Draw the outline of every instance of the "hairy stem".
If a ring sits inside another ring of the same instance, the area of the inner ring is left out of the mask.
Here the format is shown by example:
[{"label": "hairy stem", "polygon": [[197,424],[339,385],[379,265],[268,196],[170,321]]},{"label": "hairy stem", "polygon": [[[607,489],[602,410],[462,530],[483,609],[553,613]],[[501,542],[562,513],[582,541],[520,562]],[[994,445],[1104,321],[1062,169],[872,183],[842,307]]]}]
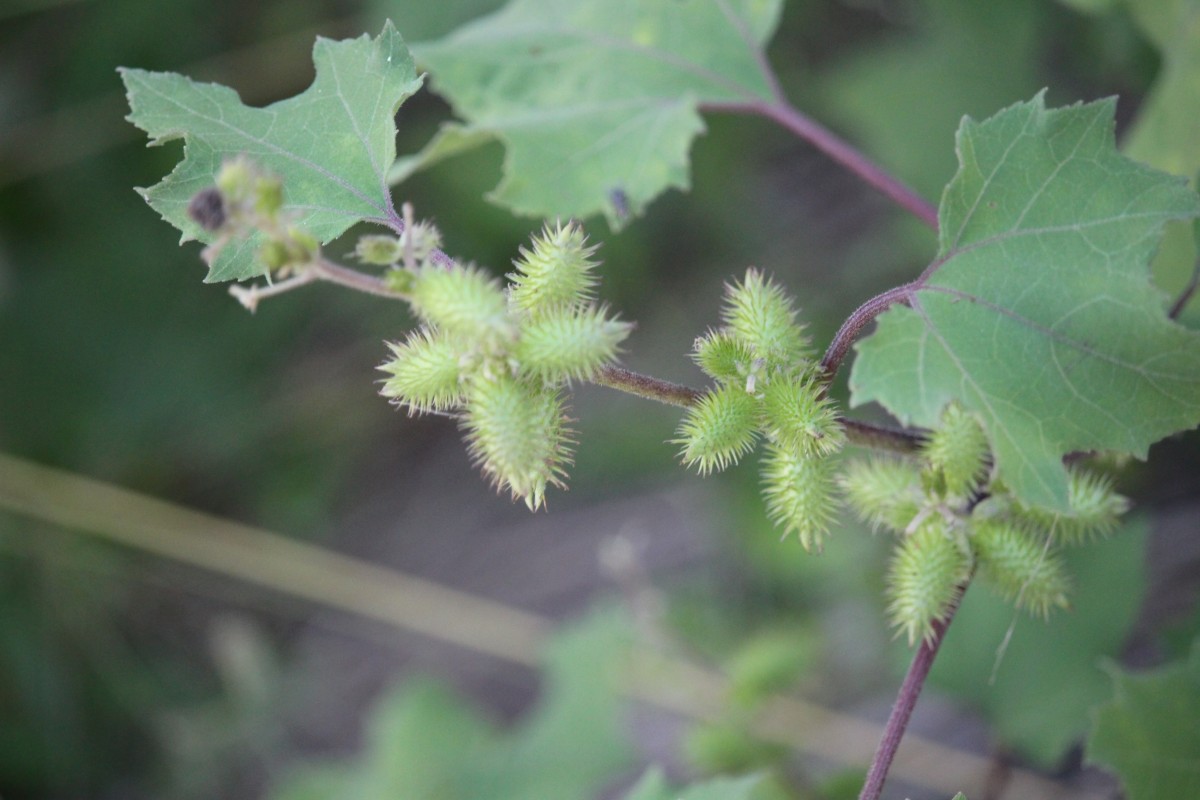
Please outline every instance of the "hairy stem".
[{"label": "hairy stem", "polygon": [[689,407],[700,399],[704,393],[689,387],[633,372],[622,367],[609,365],[601,368],[592,379],[593,383],[640,397],[679,407]]},{"label": "hairy stem", "polygon": [[[691,406],[703,396],[704,392],[687,386],[666,381],[634,372],[619,366],[608,366],[601,369],[592,379],[593,383],[644,398],[683,408]],[[842,424],[850,443],[904,454],[916,452],[924,440],[921,433],[880,426],[860,421],[842,419]]]},{"label": "hairy stem", "polygon": [[847,318],[833,338],[820,363],[822,379],[827,382],[831,382],[852,345],[866,326],[872,322],[878,315],[896,303],[906,303],[918,286],[916,282],[902,285],[884,292],[866,301]]},{"label": "hairy stem", "polygon": [[751,114],[770,119],[798,137],[806,141],[936,231],[938,227],[937,209],[899,179],[869,159],[857,149],[794,107],[781,97],[773,102],[757,99],[744,102],[701,104],[704,110]]},{"label": "hairy stem", "polygon": [[858,800],[879,800],[885,780],[916,703],[935,658],[968,584],[964,583],[959,587],[958,598],[948,611],[945,619],[933,622],[933,636],[922,642],[909,667],[884,730],[883,735],[869,769]]}]

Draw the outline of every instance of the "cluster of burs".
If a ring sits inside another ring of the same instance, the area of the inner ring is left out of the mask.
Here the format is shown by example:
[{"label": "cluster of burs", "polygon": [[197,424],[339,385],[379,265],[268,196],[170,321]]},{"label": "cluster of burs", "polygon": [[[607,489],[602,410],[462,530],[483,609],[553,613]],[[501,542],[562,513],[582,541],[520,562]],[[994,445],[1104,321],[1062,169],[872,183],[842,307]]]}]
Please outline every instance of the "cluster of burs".
[{"label": "cluster of burs", "polygon": [[895,627],[912,642],[932,635],[935,622],[946,617],[965,582],[977,575],[1020,608],[1045,616],[1054,606],[1066,606],[1070,583],[1059,550],[1113,530],[1126,505],[1105,477],[1075,469],[1069,474],[1070,513],[1053,513],[1022,504],[994,478],[986,434],[976,418],[956,404],[947,405],[937,429],[925,433],[916,452],[905,455],[845,457],[846,432],[837,407],[827,393],[827,381],[784,289],[753,269],[742,280],[728,287],[722,311],[723,326],[697,339],[692,358],[716,384],[686,412],[677,434],[684,461],[706,473],[733,465],[763,441],[760,469],[762,490],[768,516],[786,535],[794,532],[805,549],[819,552],[842,502],[877,530],[884,529],[897,536],[888,578],[889,614]]},{"label": "cluster of burs", "polygon": [[[890,620],[910,642],[932,636],[935,623],[949,614],[963,584],[977,575],[1020,608],[1042,615],[1067,603],[1070,585],[1060,550],[1112,531],[1126,504],[1104,476],[1072,467],[1069,477],[1069,513],[1056,513],[1023,504],[995,477],[986,435],[977,418],[953,402],[945,408],[938,429],[925,432],[915,453],[846,457],[847,431],[790,296],[776,283],[753,268],[725,291],[721,326],[697,339],[691,357],[714,383],[687,408],[676,435],[683,462],[706,474],[733,466],[763,442],[760,468],[763,497],[770,520],[810,551],[820,551],[843,503],[873,527],[896,535],[888,582]],[[365,235],[357,241],[356,256],[362,263],[385,267],[383,283],[393,295],[408,302],[420,323],[401,343],[391,343],[382,393],[413,413],[443,413],[458,418],[473,458],[496,486],[535,509],[544,505],[547,486],[563,486],[574,443],[564,396],[572,381],[590,381],[614,361],[632,327],[597,302],[594,250],[577,223],[547,225],[519,255],[505,285],[485,270],[446,258],[434,227],[409,221],[402,235]],[[317,242],[282,216],[278,181],[241,159],[224,166],[214,189],[197,194],[189,211],[200,225],[219,234],[206,257],[253,229],[264,237],[258,255],[269,275],[301,270],[322,257]]]}]

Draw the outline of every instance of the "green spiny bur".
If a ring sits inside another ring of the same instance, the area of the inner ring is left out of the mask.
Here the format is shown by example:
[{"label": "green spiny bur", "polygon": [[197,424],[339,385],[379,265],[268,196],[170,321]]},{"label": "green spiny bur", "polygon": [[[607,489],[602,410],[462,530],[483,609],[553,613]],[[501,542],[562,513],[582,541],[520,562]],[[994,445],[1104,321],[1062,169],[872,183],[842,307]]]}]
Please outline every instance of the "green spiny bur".
[{"label": "green spiny bur", "polygon": [[411,413],[424,413],[432,411],[446,411],[458,407],[462,401],[463,357],[455,342],[424,327],[411,333],[403,344],[387,343],[393,357],[379,367],[390,375],[380,393],[408,407]]},{"label": "green spiny bur", "polygon": [[835,405],[820,385],[809,379],[788,377],[779,374],[771,379],[764,390],[761,404],[763,427],[768,436],[783,448],[793,450],[808,456],[829,456],[839,451],[847,441]]},{"label": "green spiny bur", "polygon": [[787,535],[795,533],[803,547],[810,552],[820,552],[834,516],[836,505],[834,493],[834,465],[831,459],[806,455],[795,450],[771,444],[766,447],[760,466],[763,496],[768,517]]},{"label": "green spiny bur", "polygon": [[986,476],[989,449],[986,435],[974,416],[966,411],[957,403],[951,403],[943,410],[939,427],[931,434],[922,447],[922,453],[932,469],[939,473],[940,481],[949,497],[966,498],[975,491]]},{"label": "green spiny bur", "polygon": [[517,330],[509,316],[505,296],[497,280],[488,273],[476,267],[455,265],[449,268],[427,266],[420,269],[409,291],[410,298],[414,311],[426,322],[435,326],[449,335],[459,337],[488,353],[503,351],[516,336]]},{"label": "green spiny bur", "polygon": [[723,386],[712,390],[687,409],[678,429],[674,443],[684,446],[681,455],[685,464],[697,467],[702,474],[723,470],[731,464],[735,464],[752,449],[757,439],[758,402],[742,388],[734,386]]},{"label": "green spiny bur", "polygon": [[722,316],[729,331],[747,343],[757,357],[765,359],[769,368],[789,371],[812,361],[812,353],[802,327],[795,321],[796,312],[791,301],[782,288],[755,269],[749,269],[742,282],[728,285]]},{"label": "green spiny bur", "polygon": [[556,311],[544,313],[521,324],[520,337],[512,352],[522,374],[533,376],[548,384],[555,384],[570,380],[588,380],[604,365],[615,360],[619,345],[628,335],[632,326],[628,323],[606,317],[606,309],[594,307],[575,309],[563,307]]},{"label": "green spiny bur", "polygon": [[722,383],[739,384],[744,386],[753,369],[756,356],[750,344],[740,337],[724,329],[717,331],[710,330],[703,336],[696,339],[693,348],[692,359],[710,378]]},{"label": "green spiny bur", "polygon": [[969,575],[970,562],[952,537],[947,525],[940,517],[930,516],[912,533],[904,538],[895,550],[887,578],[889,602],[888,613],[892,623],[911,645],[919,639],[930,640],[934,634],[933,622],[945,619],[957,597],[959,584]]},{"label": "green spiny bur", "polygon": [[473,381],[468,392],[461,424],[466,432],[469,452],[482,470],[499,489],[507,489],[513,497],[522,499],[531,510],[544,506],[547,485],[563,486],[566,465],[571,461],[570,432],[567,428],[564,404],[557,390],[531,384],[506,375],[489,377],[480,375]]},{"label": "green spiny bur", "polygon": [[874,529],[885,528],[901,534],[921,510],[925,500],[918,471],[913,464],[894,458],[872,458],[851,460],[846,463],[839,478],[839,484],[848,503],[858,516]]},{"label": "green spiny bur", "polygon": [[598,263],[590,259],[597,247],[587,245],[585,233],[577,223],[569,222],[565,224],[547,225],[529,248],[521,247],[521,258],[513,262],[516,270],[508,275],[510,281],[509,298],[510,305],[516,313],[534,316],[545,313],[553,313],[590,303],[594,297],[594,289],[598,281],[593,272]]},{"label": "green spiny bur", "polygon": [[1051,542],[1045,535],[1036,535],[1017,525],[1000,520],[984,520],[975,524],[971,540],[982,577],[1007,600],[1015,602],[1016,606],[1045,619],[1053,607],[1068,607],[1069,582],[1064,564]]},{"label": "green spiny bur", "polygon": [[1112,480],[1106,476],[1076,467],[1071,467],[1068,474],[1068,487],[1071,513],[1061,514],[1035,507],[1017,506],[1017,515],[1025,523],[1051,535],[1055,542],[1067,545],[1081,544],[1097,537],[1108,535],[1116,529],[1120,516],[1128,510],[1128,501],[1113,490]]}]

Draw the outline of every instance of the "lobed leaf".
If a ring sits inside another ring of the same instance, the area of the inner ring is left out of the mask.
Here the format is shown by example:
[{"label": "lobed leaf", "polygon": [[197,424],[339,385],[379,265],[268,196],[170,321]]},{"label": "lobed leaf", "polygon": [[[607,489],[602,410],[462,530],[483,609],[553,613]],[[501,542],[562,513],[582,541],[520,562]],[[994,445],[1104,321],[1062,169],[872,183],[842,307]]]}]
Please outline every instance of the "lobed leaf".
[{"label": "lobed leaf", "polygon": [[[183,160],[157,185],[140,191],[148,203],[183,234],[183,240],[213,241],[214,237],[187,216],[187,204],[196,193],[210,186],[224,161],[243,154],[283,180],[287,212],[294,214],[294,224],[326,244],[358,221],[385,223],[396,219],[386,178],[395,156],[395,111],[422,83],[401,35],[388,22],[378,37],[338,41],[318,38],[312,54],[317,73],[313,84],[301,94],[260,109],[246,106],[231,88],[196,82],[177,74],[121,68],[131,110],[129,120],[150,135],[152,146],[180,138],[185,140]],[[206,281],[240,280],[261,275],[264,269],[254,259],[262,237],[257,235],[224,247],[211,265]]]},{"label": "lobed leaf", "polygon": [[[776,26],[781,0],[704,0],[682,3],[653,0],[513,0],[504,9],[463,27],[441,40],[414,48],[419,59],[434,75],[435,87],[467,122],[438,138],[427,154],[432,159],[480,142],[480,131],[503,141],[507,150],[503,179],[491,197],[518,212],[543,217],[604,215],[615,229],[665,189],[688,187],[688,148],[704,126],[697,109],[701,103],[732,103],[772,99],[772,87],[763,67],[761,48]],[[405,174],[421,168],[420,160],[404,163]]]},{"label": "lobed leaf", "polygon": [[908,307],[894,307],[879,317],[876,333],[860,344],[851,379],[852,404],[878,401],[905,423],[932,427],[952,399],[979,416],[987,431],[999,476],[1025,503],[1068,512],[1068,479],[1061,459],[1068,452],[1107,449],[1144,457],[1151,442],[1200,423],[1200,336],[1165,317],[1163,295],[1150,284],[1146,267],[1167,221],[1200,215],[1200,200],[1182,181],[1124,158],[1113,147],[1113,100],[1047,111],[1040,95],[980,123],[965,118],[957,136],[960,171],[946,189],[939,211],[941,248],[937,259],[920,279]]},{"label": "lobed leaf", "polygon": [[1112,700],[1094,711],[1095,724],[1087,743],[1087,762],[1107,765],[1119,775],[1130,800],[1167,800],[1200,796],[1200,728],[1196,724],[1200,716],[1200,640],[1193,644],[1190,658],[1146,674],[1131,674],[1110,662],[1108,668],[1113,684]]}]

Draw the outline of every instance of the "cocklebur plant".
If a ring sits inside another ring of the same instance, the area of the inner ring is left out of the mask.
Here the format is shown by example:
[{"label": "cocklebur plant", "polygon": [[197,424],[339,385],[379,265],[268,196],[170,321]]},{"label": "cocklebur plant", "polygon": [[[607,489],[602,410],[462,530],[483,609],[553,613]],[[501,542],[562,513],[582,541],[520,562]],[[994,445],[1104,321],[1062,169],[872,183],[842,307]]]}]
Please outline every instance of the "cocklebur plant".
[{"label": "cocklebur plant", "polygon": [[[507,290],[485,270],[455,263],[445,267],[427,261],[433,247],[424,248],[423,258],[412,248],[406,265],[393,267],[383,278],[386,285],[410,303],[422,325],[403,342],[389,344],[392,357],[379,368],[391,376],[384,382],[382,394],[414,413],[435,412],[456,414],[465,433],[469,451],[486,476],[534,510],[544,505],[547,485],[562,486],[573,445],[562,392],[570,382],[591,379],[600,368],[612,362],[632,326],[612,316],[594,301],[593,251],[577,223],[548,225],[516,262]],[[403,251],[405,244],[397,239],[394,250]]]},{"label": "cocklebur plant", "polygon": [[[422,83],[410,53],[390,23],[376,39],[317,43],[314,87],[267,109],[246,108],[230,91],[159,73],[124,70],[134,121],[158,141],[183,137],[188,143],[180,166],[144,196],[172,224],[208,245],[209,281],[270,278],[267,287],[234,287],[245,305],[319,279],[410,304],[420,325],[389,347],[382,392],[408,412],[454,415],[481,470],[501,489],[539,509],[551,487],[564,485],[574,446],[565,405],[570,386],[586,380],[685,409],[673,440],[684,463],[705,475],[735,466],[761,444],[759,468],[767,516],[808,550],[820,551],[843,503],[872,527],[895,537],[887,591],[890,622],[918,650],[861,797],[877,799],[895,746],[961,595],[977,576],[1018,607],[1040,616],[1069,603],[1070,582],[1059,553],[1113,531],[1128,503],[1083,462],[1090,452],[1144,457],[1151,442],[1200,423],[1200,336],[1173,320],[1189,296],[1166,303],[1145,272],[1166,224],[1200,216],[1200,199],[1182,181],[1132,161],[1116,151],[1111,100],[1048,110],[1041,94],[980,121],[964,118],[955,143],[960,165],[937,208],[788,104],[762,50],[778,18],[778,2],[631,3],[618,20],[604,4],[574,0],[515,0],[495,14],[418,51],[463,123],[447,126],[421,153],[396,159],[394,112]],[[819,360],[782,286],[755,269],[728,286],[719,325],[696,340],[691,357],[713,384],[702,391],[630,372],[614,363],[631,327],[597,303],[593,250],[575,223],[549,225],[521,255],[507,284],[444,253],[435,230],[397,211],[390,186],[453,153],[497,139],[507,148],[505,179],[493,196],[515,210],[549,219],[605,215],[616,230],[668,187],[686,185],[687,146],[700,129],[701,110],[751,114],[776,122],[829,155],[937,232],[937,251],[917,278],[868,299],[847,318]],[[900,421],[900,430],[853,420],[829,391],[851,351],[850,407],[875,401]],[[383,276],[348,269],[326,257],[324,246],[361,221],[388,229],[358,240],[354,257]],[[555,54],[580,50],[579,64],[543,57],[547,9],[557,21]],[[219,163],[250,177],[225,188]]]}]

